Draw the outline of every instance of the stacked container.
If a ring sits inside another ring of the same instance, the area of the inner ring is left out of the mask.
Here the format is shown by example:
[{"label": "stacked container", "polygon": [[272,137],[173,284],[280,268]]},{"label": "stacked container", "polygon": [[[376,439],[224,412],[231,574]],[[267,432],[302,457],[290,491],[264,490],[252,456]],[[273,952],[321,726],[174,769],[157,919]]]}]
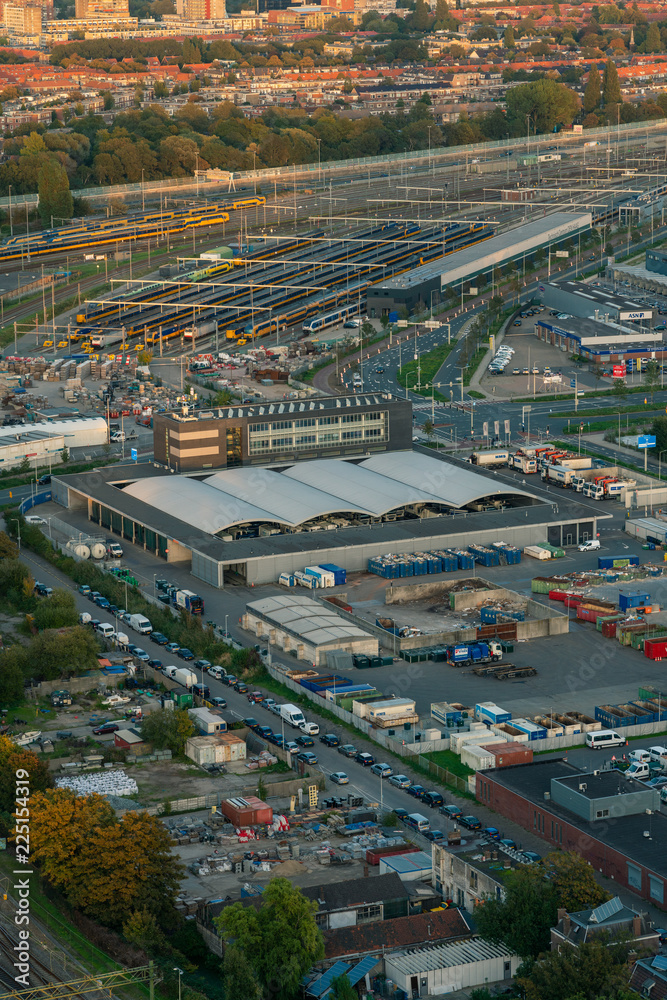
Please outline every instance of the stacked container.
[{"label": "stacked container", "polygon": [[472,553],[475,561],[486,567],[498,566],[500,563],[500,558],[498,550],[477,544],[468,546],[468,550]]}]

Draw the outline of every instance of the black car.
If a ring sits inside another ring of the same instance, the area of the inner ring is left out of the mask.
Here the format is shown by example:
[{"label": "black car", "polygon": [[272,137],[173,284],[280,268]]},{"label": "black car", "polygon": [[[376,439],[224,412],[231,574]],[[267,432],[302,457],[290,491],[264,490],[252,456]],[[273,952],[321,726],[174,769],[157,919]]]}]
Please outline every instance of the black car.
[{"label": "black car", "polygon": [[421,800],[426,793],[427,790],[422,786],[418,784],[415,784],[410,786],[407,790],[408,794]]},{"label": "black car", "polygon": [[153,631],[150,636],[151,640],[157,644],[162,645],[166,645],[169,640],[167,636],[159,632]]},{"label": "black car", "polygon": [[353,758],[356,757],[358,751],[354,746],[350,744],[340,745],[337,748],[337,752],[338,752],[349,758]]},{"label": "black car", "polygon": [[407,810],[402,808],[396,808],[393,810],[399,821],[405,823],[409,814]]},{"label": "black car", "polygon": [[262,725],[257,728],[257,734],[266,740],[270,740],[273,735],[273,730],[268,726]]},{"label": "black car", "polygon": [[157,670],[161,670],[163,665],[161,660],[157,659],[149,659],[147,665]]},{"label": "black car", "polygon": [[432,808],[441,807],[444,803],[444,799],[441,793],[434,791],[427,791],[422,797],[422,802]]},{"label": "black car", "polygon": [[245,694],[248,692],[248,687],[243,681],[237,680],[233,687],[238,693]]},{"label": "black car", "polygon": [[179,657],[187,661],[194,660],[194,653],[186,647],[181,647],[178,652]]},{"label": "black car", "polygon": [[38,479],[38,485],[46,485],[50,484],[52,479],[51,474],[45,474]]},{"label": "black car", "polygon": [[243,724],[253,731],[256,731],[260,725],[258,721],[252,717],[248,717],[243,719]]},{"label": "black car", "polygon": [[476,817],[472,815],[468,815],[459,817],[458,821],[460,825],[474,831],[482,829],[481,821]]},{"label": "black car", "polygon": [[225,674],[220,678],[221,682],[231,687],[232,687],[236,684],[238,679],[235,675],[231,674]]},{"label": "black car", "polygon": [[313,739],[308,736],[304,735],[302,736],[296,737],[295,742],[300,746],[304,748],[308,748],[315,745]]},{"label": "black car", "polygon": [[86,596],[92,603],[96,603],[97,599],[102,595],[98,592],[94,591],[90,591]]},{"label": "black car", "polygon": [[330,747],[338,747],[340,744],[340,739],[334,734],[328,733],[326,734],[320,735],[319,740],[324,744]]},{"label": "black car", "polygon": [[355,756],[355,760],[363,766],[368,767],[372,766],[376,761],[374,756],[368,753],[364,752],[358,752]]},{"label": "black car", "polygon": [[210,669],[211,665],[210,661],[206,659],[196,659],[193,664],[193,668],[197,670],[206,672]]},{"label": "black car", "polygon": [[209,698],[210,694],[210,689],[206,684],[197,683],[192,686],[192,692],[198,696],[205,699]]}]

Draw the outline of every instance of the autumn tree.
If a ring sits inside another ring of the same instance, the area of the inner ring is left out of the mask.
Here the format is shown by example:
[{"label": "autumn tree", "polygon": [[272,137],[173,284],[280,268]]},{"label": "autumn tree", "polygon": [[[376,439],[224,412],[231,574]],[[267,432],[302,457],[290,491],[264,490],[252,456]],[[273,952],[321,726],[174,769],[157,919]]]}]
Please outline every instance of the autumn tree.
[{"label": "autumn tree", "polygon": [[557,851],[547,855],[543,863],[550,881],[558,896],[558,907],[566,909],[569,913],[596,907],[609,899],[611,895],[596,882],[594,868],[582,856],[572,851]]},{"label": "autumn tree", "polygon": [[157,922],[155,915],[145,908],[133,912],[123,925],[122,929],[124,937],[130,942],[150,953],[162,950],[166,943],[165,937]]},{"label": "autumn tree", "polygon": [[299,889],[283,878],[275,878],[263,893],[259,910],[237,903],[225,909],[215,922],[224,941],[233,941],[234,945],[247,956],[262,988],[276,1000],[291,1000],[298,991],[303,977],[312,966],[324,956],[323,938],[315,920],[316,905],[305,898]]},{"label": "autumn tree", "polygon": [[18,547],[8,535],[5,531],[0,531],[0,559],[9,559],[14,560],[18,558]]},{"label": "autumn tree", "polygon": [[602,87],[603,91],[603,99],[605,106],[622,102],[620,86],[617,69],[613,61],[608,58],[603,73]]},{"label": "autumn tree", "polygon": [[50,225],[52,219],[57,220],[71,219],[73,215],[73,201],[70,190],[69,180],[66,170],[57,159],[49,157],[45,159],[39,171],[38,178],[39,212],[44,225]]},{"label": "autumn tree", "polygon": [[144,911],[154,916],[161,929],[172,927],[175,917],[174,900],[183,868],[172,854],[169,834],[161,822],[146,813],[128,812],[118,819],[111,805],[99,795],[79,796],[69,789],[54,789],[31,797],[31,857],[49,883],[64,894],[70,904],[92,918],[114,927],[121,927],[131,920],[137,921],[133,914]]},{"label": "autumn tree", "polygon": [[24,770],[28,772],[31,793],[43,791],[51,787],[53,782],[47,761],[38,757],[35,753],[25,747],[19,747],[12,740],[5,736],[0,736],[0,813],[7,817],[14,811],[16,804],[16,776],[18,771]]},{"label": "autumn tree", "polygon": [[526,975],[518,977],[518,983],[526,1000],[595,1000],[603,997],[608,1000],[625,997],[629,975],[628,964],[628,944],[610,944],[606,941],[593,940],[579,943],[576,947],[566,947],[561,950],[551,951],[531,966]]},{"label": "autumn tree", "polygon": [[156,749],[169,749],[175,754],[183,754],[186,742],[195,732],[195,727],[187,711],[182,709],[170,711],[156,711],[149,714],[142,724],[142,738]]},{"label": "autumn tree", "polygon": [[599,71],[594,64],[591,68],[583,99],[583,108],[586,113],[590,113],[596,108],[600,106],[601,94],[601,81]]}]

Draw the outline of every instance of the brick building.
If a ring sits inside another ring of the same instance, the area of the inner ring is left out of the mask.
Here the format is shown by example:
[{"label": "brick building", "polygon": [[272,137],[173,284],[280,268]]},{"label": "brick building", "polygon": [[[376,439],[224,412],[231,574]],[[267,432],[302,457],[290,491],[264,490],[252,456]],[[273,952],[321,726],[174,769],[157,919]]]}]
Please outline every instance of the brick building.
[{"label": "brick building", "polygon": [[549,848],[575,851],[589,861],[597,871],[662,909],[667,909],[667,856],[663,849],[667,839],[667,816],[661,814],[659,793],[616,770],[583,772],[562,757],[526,765],[485,771],[476,775],[476,796],[478,801],[544,839]]}]

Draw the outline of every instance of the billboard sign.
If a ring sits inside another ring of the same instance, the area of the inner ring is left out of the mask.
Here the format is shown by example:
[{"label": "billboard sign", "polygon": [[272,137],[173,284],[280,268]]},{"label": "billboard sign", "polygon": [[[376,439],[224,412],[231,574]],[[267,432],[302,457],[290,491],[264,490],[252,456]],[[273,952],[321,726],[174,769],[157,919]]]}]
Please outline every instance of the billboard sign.
[{"label": "billboard sign", "polygon": [[618,364],[613,366],[612,370],[612,374],[613,378],[625,378],[626,374],[626,368],[625,364]]}]

